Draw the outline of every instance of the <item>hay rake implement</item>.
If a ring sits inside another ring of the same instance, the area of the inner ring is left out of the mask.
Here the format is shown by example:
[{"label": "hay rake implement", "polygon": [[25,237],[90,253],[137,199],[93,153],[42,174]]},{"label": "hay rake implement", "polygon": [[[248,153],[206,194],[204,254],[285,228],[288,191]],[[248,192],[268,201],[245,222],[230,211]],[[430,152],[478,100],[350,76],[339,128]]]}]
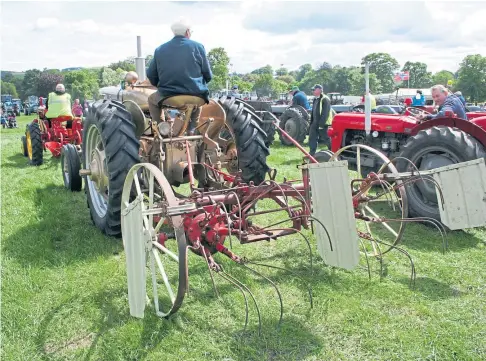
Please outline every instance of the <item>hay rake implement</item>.
[{"label": "hay rake implement", "polygon": [[[227,187],[220,189],[197,188],[191,170],[191,158],[188,150],[190,195],[186,196],[176,194],[161,170],[153,164],[141,163],[132,167],[125,181],[122,197],[122,232],[126,255],[130,314],[142,318],[147,302],[147,262],[152,282],[153,305],[158,316],[168,317],[176,313],[182,305],[189,286],[188,253],[196,254],[206,264],[216,296],[218,292],[214,279],[216,275],[236,287],[245,299],[245,329],[248,323],[249,301],[255,304],[261,331],[261,316],[256,298],[247,285],[226,271],[217,259],[217,254],[222,254],[238,265],[270,283],[276,290],[280,305],[280,325],[283,313],[283,299],[277,285],[255,267],[284,268],[251,260],[233,251],[232,245],[235,237],[241,244],[275,240],[286,236],[297,235],[303,239],[309,249],[309,272],[313,273],[312,243],[303,230],[312,230],[316,237],[318,252],[327,265],[351,270],[358,266],[360,255],[365,257],[370,278],[370,258],[379,260],[382,275],[384,255],[395,249],[409,258],[411,270],[410,283],[415,281],[415,266],[409,254],[399,247],[407,222],[430,222],[444,235],[443,227],[433,219],[411,219],[407,217],[407,196],[405,186],[415,181],[435,181],[429,176],[416,173],[403,175],[398,172],[392,162],[376,150],[363,145],[348,146],[358,152],[374,152],[383,161],[380,170],[363,177],[358,163],[357,169],[348,169],[348,162],[338,160],[341,150],[332,156],[329,162],[319,163],[294,141],[304,153],[307,160],[299,167],[302,173],[301,180],[275,181],[276,171],[269,172],[269,179],[258,185],[244,183],[238,175],[226,174],[207,165],[214,178],[224,181]],[[285,219],[263,227],[256,222],[264,216],[285,211]],[[309,298],[312,308],[312,292],[309,285]],[[265,207],[256,206],[265,200]],[[277,129],[287,136],[276,124]],[[274,208],[268,206],[270,200]]]}]

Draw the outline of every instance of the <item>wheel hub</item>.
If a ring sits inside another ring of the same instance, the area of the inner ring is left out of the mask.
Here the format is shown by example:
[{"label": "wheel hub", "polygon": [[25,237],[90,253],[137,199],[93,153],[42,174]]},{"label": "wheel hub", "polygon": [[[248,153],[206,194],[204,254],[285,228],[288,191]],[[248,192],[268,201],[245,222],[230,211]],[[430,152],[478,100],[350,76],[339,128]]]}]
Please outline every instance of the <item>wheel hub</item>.
[{"label": "wheel hub", "polygon": [[105,163],[106,157],[105,159],[104,151],[100,151],[99,149],[94,149],[91,154],[90,169],[91,173],[90,177],[98,191],[105,189],[109,185],[109,180],[106,172]]},{"label": "wheel hub", "polygon": [[297,128],[296,125],[295,121],[291,119],[292,120],[288,120],[285,124],[285,132],[286,132],[290,135],[295,135],[296,129]]},{"label": "wheel hub", "polygon": [[28,131],[26,135],[27,151],[29,160],[32,160],[32,152],[33,154],[32,148],[32,144],[30,134]]}]

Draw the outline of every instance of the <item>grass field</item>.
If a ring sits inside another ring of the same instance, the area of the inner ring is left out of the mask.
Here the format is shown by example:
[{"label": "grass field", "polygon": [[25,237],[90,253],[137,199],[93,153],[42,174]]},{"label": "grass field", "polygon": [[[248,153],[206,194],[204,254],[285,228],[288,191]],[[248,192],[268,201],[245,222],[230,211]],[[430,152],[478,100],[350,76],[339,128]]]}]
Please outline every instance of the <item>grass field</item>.
[{"label": "grass field", "polygon": [[[104,237],[91,223],[84,193],[70,193],[63,188],[59,161],[46,153],[44,166],[30,167],[20,152],[20,138],[30,117],[19,117],[19,129],[1,129],[1,211],[2,291],[1,297],[2,360],[317,360],[486,360],[486,229],[479,229],[448,233],[449,251],[441,254],[441,238],[435,230],[418,224],[407,226],[403,246],[413,257],[417,270],[416,289],[408,287],[410,268],[406,258],[394,251],[385,258],[385,277],[380,281],[377,262],[372,262],[373,273],[371,281],[362,266],[351,272],[327,268],[319,257],[312,237],[315,266],[314,275],[308,276],[308,255],[305,244],[298,237],[288,237],[275,242],[233,247],[235,253],[291,269],[313,285],[314,308],[310,309],[305,284],[301,279],[287,271],[260,269],[279,285],[284,304],[284,319],[280,330],[276,329],[279,316],[278,298],[272,286],[221,257],[217,257],[228,271],[249,286],[259,302],[263,324],[262,333],[259,337],[255,308],[250,303],[250,321],[247,331],[242,331],[244,323],[244,303],[240,292],[221,279],[215,278],[222,298],[215,298],[206,266],[197,256],[190,255],[190,292],[177,316],[171,321],[158,319],[151,308],[147,309],[143,321],[129,316],[124,252],[121,240]],[[296,149],[279,147],[277,141],[268,162],[278,169],[279,177],[299,177],[296,167],[302,157]]]}]

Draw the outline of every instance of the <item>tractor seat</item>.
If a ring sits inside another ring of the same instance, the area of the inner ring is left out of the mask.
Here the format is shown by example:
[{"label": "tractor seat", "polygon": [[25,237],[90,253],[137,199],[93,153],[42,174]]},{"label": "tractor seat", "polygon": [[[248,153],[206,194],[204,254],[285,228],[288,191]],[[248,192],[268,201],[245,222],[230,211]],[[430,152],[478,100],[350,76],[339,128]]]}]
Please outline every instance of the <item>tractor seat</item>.
[{"label": "tractor seat", "polygon": [[64,122],[73,120],[73,117],[68,115],[62,115],[64,116],[60,116],[52,119],[50,120],[55,120],[60,122]]},{"label": "tractor seat", "polygon": [[162,99],[161,104],[161,109],[167,108],[171,108],[179,110],[186,110],[190,107],[193,108],[200,107],[206,104],[206,100],[201,97],[197,96],[185,95],[176,95],[178,96],[173,96]]}]

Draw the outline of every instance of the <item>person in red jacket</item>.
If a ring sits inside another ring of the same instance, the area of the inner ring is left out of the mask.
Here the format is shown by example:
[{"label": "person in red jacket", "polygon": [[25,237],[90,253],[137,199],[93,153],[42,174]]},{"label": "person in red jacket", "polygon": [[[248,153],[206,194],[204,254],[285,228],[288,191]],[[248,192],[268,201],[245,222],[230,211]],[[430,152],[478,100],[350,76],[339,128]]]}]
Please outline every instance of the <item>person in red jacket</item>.
[{"label": "person in red jacket", "polygon": [[410,107],[412,103],[412,99],[410,98],[406,98],[404,102],[404,103],[406,107]]}]

